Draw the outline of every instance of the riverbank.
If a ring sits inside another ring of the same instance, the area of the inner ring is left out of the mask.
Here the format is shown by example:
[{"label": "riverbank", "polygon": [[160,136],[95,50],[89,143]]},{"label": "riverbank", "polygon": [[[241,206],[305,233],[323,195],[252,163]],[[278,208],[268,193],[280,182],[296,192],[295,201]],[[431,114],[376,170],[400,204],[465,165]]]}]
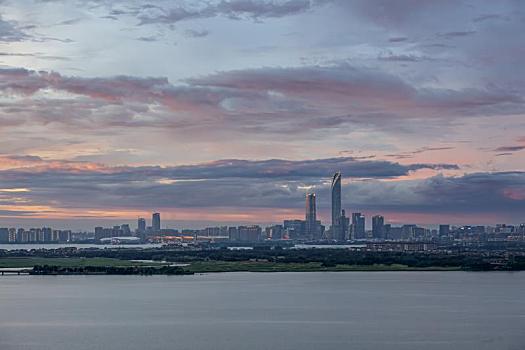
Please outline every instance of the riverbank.
[{"label": "riverbank", "polygon": [[38,265],[45,266],[43,265],[63,267],[84,267],[88,266],[99,267],[103,266],[106,267],[119,267],[142,266],[161,266],[166,264],[154,262],[140,262],[111,258],[98,257],[94,258],[74,257],[57,258],[35,257],[4,257],[0,259],[0,268],[32,268]]},{"label": "riverbank", "polygon": [[197,261],[189,263],[185,266],[174,266],[164,262],[143,262],[106,258],[43,258],[22,257],[18,258],[0,258],[0,268],[7,269],[23,269],[26,273],[39,275],[104,274],[120,274],[124,275],[133,274],[165,274],[169,275],[176,274],[237,272],[311,272],[364,271],[457,271],[462,269],[458,266],[442,267],[437,266],[423,267],[416,267],[399,264],[393,264],[389,265],[383,264],[359,265],[341,264],[330,266],[317,262],[295,263],[287,263],[263,261],[218,261],[214,260],[204,261]]},{"label": "riverbank", "polygon": [[285,263],[265,262],[243,261],[238,262],[220,261],[199,261],[191,264],[184,269],[196,273],[209,273],[232,272],[315,272],[360,271],[460,271],[461,267],[412,267],[405,265],[396,264],[388,265],[379,264],[367,265],[351,265],[343,264],[331,266],[325,266],[321,263],[316,262],[302,263]]},{"label": "riverbank", "polygon": [[[236,272],[300,272],[345,271],[514,271],[525,270],[525,252],[519,251],[513,252],[501,251],[479,252],[468,251],[462,252],[391,252],[359,251],[347,249],[283,249],[279,247],[247,250],[213,249],[194,249],[175,247],[167,247],[160,249],[78,249],[15,251],[0,251],[0,268],[24,268],[30,271],[34,266],[52,267],[51,274],[85,273],[128,274],[132,271],[138,274],[163,274],[163,267],[180,267],[182,271],[189,273]],[[40,272],[40,274],[47,274],[48,267]]]},{"label": "riverbank", "polygon": [[96,266],[74,267],[64,267],[44,265],[45,266],[37,265],[27,272],[30,275],[193,275],[194,273],[186,270],[178,266],[162,266],[158,267],[150,266],[132,266],[124,267]]}]

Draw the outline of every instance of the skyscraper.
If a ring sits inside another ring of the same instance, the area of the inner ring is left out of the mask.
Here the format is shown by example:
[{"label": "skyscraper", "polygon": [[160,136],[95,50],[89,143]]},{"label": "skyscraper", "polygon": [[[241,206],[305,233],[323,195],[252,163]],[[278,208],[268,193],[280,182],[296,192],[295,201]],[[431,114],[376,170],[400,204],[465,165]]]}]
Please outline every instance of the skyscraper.
[{"label": "skyscraper", "polygon": [[353,239],[364,239],[366,238],[365,225],[365,216],[360,213],[352,213],[352,229]]},{"label": "skyscraper", "polygon": [[152,218],[152,228],[154,232],[158,232],[161,230],[161,226],[160,213],[153,213]]},{"label": "skyscraper", "polygon": [[342,211],[341,220],[341,229],[340,236],[338,239],[338,240],[343,241],[345,241],[349,239],[349,219],[346,215],[344,208]]},{"label": "skyscraper", "polygon": [[306,235],[308,239],[312,239],[317,238],[318,235],[316,213],[316,197],[315,193],[306,193],[306,212],[305,216],[306,226]]},{"label": "skyscraper", "polygon": [[302,220],[284,220],[283,225],[284,229],[288,232],[288,237],[291,239],[298,239],[302,237],[304,237],[306,230],[306,221]]},{"label": "skyscraper", "polygon": [[442,224],[443,225],[439,225],[439,236],[441,237],[448,236],[450,233],[450,225]]},{"label": "skyscraper", "polygon": [[0,243],[8,243],[9,241],[9,229],[7,228],[0,228]]},{"label": "skyscraper", "polygon": [[137,231],[140,233],[144,233],[146,230],[146,220],[143,218],[138,218],[138,227]]},{"label": "skyscraper", "polygon": [[341,235],[341,176],[341,172],[336,172],[332,178],[331,189],[331,223],[332,239],[338,239]]},{"label": "skyscraper", "polygon": [[372,217],[372,237],[375,239],[383,239],[385,238],[384,229],[384,217],[380,215],[377,215]]}]

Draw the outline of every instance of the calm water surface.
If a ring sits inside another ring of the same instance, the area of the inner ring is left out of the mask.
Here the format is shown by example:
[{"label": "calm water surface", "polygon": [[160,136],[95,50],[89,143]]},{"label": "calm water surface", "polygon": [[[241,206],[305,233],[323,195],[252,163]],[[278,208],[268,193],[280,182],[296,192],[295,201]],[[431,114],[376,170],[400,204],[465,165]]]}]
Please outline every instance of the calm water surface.
[{"label": "calm water surface", "polygon": [[453,349],[525,349],[525,273],[408,272],[342,272],[336,273],[231,273],[188,276],[68,276],[48,277],[9,276],[0,277],[0,350],[87,350],[112,349],[116,350],[215,349],[236,350],[249,349]]}]

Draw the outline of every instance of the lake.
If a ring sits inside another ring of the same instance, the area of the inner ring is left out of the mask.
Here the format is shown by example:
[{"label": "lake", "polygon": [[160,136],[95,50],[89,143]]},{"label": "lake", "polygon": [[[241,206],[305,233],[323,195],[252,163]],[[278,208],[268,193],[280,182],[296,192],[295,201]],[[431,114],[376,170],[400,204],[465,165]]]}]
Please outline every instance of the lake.
[{"label": "lake", "polygon": [[212,349],[238,350],[245,349],[400,349],[525,349],[525,273],[489,272],[478,273],[458,272],[314,272],[310,273],[227,273],[184,276],[0,276],[0,350],[84,350],[107,349],[117,350]]}]

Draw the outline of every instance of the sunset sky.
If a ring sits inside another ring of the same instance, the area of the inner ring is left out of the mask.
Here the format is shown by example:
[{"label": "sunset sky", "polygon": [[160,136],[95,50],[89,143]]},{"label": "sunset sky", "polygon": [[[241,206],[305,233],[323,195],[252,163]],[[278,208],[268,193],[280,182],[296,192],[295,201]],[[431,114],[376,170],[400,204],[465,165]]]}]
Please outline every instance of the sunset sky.
[{"label": "sunset sky", "polygon": [[120,1],[0,0],[0,226],[52,226],[79,229],[136,221],[137,216],[150,217],[151,211],[160,211],[167,226],[180,228],[226,223],[270,223],[304,216],[305,192],[317,192],[318,209],[325,224],[329,225],[329,187],[332,174],[340,169],[343,176],[343,208],[371,215],[382,213],[390,223],[453,224],[525,223],[525,1],[387,0],[294,0]]}]

